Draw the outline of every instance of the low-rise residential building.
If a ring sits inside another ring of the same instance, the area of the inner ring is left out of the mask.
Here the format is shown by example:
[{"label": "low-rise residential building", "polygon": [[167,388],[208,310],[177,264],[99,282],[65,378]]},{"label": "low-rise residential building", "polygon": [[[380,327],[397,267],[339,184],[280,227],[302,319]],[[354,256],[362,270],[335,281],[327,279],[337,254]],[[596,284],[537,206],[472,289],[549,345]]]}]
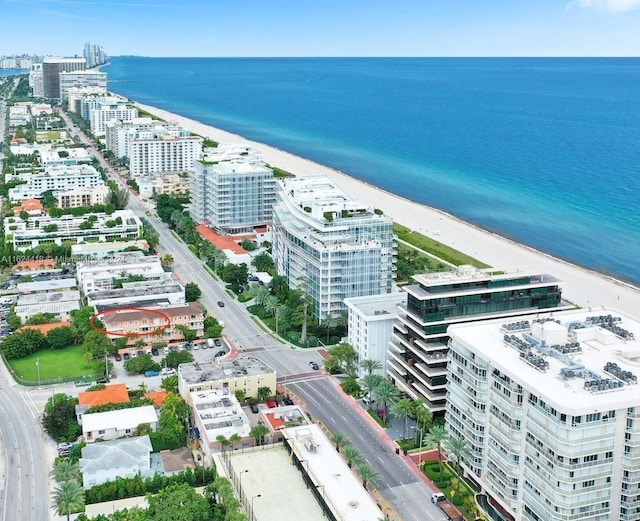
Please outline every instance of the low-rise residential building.
[{"label": "low-rise residential building", "polygon": [[217,437],[223,436],[227,440],[236,434],[244,445],[249,439],[251,428],[247,417],[236,397],[228,388],[219,388],[198,391],[189,393],[187,401],[192,407],[194,424],[200,435],[200,445],[207,462],[212,462],[212,453],[222,451],[222,446]]},{"label": "low-rise residential building", "polygon": [[315,318],[321,321],[327,316],[339,317],[346,309],[343,299],[348,298],[388,293],[392,291],[395,274],[395,244],[391,217],[384,215],[381,210],[370,208],[353,199],[343,191],[328,177],[315,176],[299,178],[278,179],[277,199],[273,209],[272,252],[277,273],[284,278],[292,288],[305,284],[304,292],[312,298],[311,307]]},{"label": "low-rise residential building", "polygon": [[90,164],[92,161],[92,157],[87,149],[78,147],[76,148],[63,148],[51,146],[41,145],[37,147],[40,158],[40,165],[47,170],[59,167],[63,167],[74,166],[82,164]]},{"label": "low-rise residential building", "polygon": [[266,426],[269,430],[269,438],[271,442],[276,443],[280,442],[284,439],[282,431],[286,428],[311,424],[305,412],[300,405],[295,404],[293,405],[283,405],[272,408],[261,409],[259,413],[260,422]]},{"label": "low-rise residential building", "polygon": [[81,417],[88,409],[106,404],[125,403],[129,403],[130,401],[127,385],[123,383],[119,384],[106,385],[103,389],[82,392],[78,393],[78,405],[76,405],[76,414],[80,423]]},{"label": "low-rise residential building", "polygon": [[272,219],[272,210],[276,197],[276,181],[272,169],[268,168],[257,153],[242,155],[236,154],[230,155],[223,150],[207,149],[203,158],[194,163],[191,178],[191,197],[190,214],[196,223],[204,223],[224,234],[231,234],[251,232],[254,227],[270,223]]},{"label": "low-rise residential building", "polygon": [[136,181],[140,189],[139,192],[141,198],[150,198],[156,195],[168,195],[174,197],[184,197],[189,196],[191,185],[188,173],[177,174],[173,173],[155,173],[136,177]]},{"label": "low-rise residential building", "polygon": [[139,310],[116,309],[102,315],[101,318],[110,339],[115,339],[123,337],[134,343],[141,339],[147,343],[161,341],[184,340],[184,335],[178,326],[184,326],[195,332],[197,336],[202,336],[204,332],[203,327],[204,315],[202,306],[196,302],[184,305],[166,306],[149,306]]},{"label": "low-rise residential building", "polygon": [[41,198],[45,192],[52,191],[54,196],[61,192],[80,189],[92,189],[98,186],[105,186],[100,174],[92,165],[73,165],[71,166],[60,166],[52,167],[43,172],[35,173],[22,174],[16,177],[26,182],[10,189],[8,195],[11,200],[17,202],[30,198]]},{"label": "low-rise residential building", "polygon": [[47,258],[46,259],[28,260],[21,261],[13,265],[12,270],[14,274],[19,274],[30,275],[44,273],[50,273],[61,272],[62,270],[57,267],[57,263],[55,259]]},{"label": "low-rise residential building", "polygon": [[185,305],[185,291],[183,286],[173,279],[171,273],[165,273],[158,278],[132,282],[123,282],[122,287],[92,291],[86,293],[87,304],[95,307],[101,310],[122,307],[145,307],[151,305]]},{"label": "low-rise residential building", "polygon": [[579,310],[538,313],[512,318],[449,326],[448,379],[445,425],[448,435],[465,440],[470,453],[462,459],[462,468],[476,483],[503,519],[532,521],[562,519],[581,521],[637,521],[640,517],[637,506],[640,498],[640,416],[638,384],[640,352],[640,322],[604,307],[595,311]]},{"label": "low-rise residential building", "polygon": [[18,292],[23,295],[32,294],[56,293],[77,288],[77,281],[73,278],[60,278],[56,279],[31,282],[18,283],[17,288]]},{"label": "low-rise residential building", "polygon": [[93,188],[77,188],[67,191],[58,193],[55,195],[58,201],[58,207],[64,209],[82,207],[88,207],[96,205],[104,205],[108,202],[110,195],[110,188],[105,185],[100,185]]},{"label": "low-rise residential building", "polygon": [[71,255],[76,258],[79,262],[85,260],[102,259],[112,257],[121,252],[131,249],[139,249],[141,253],[149,251],[149,244],[144,240],[135,240],[133,241],[114,241],[106,243],[90,243],[76,244],[71,246]]},{"label": "low-rise residential building", "polygon": [[79,462],[84,488],[88,488],[109,481],[114,481],[118,478],[131,478],[139,475],[145,477],[151,474],[151,459],[152,445],[148,435],[89,444],[82,448],[81,455]]},{"label": "low-rise residential building", "polygon": [[420,398],[433,413],[443,413],[445,409],[447,376],[448,327],[455,324],[505,317],[512,317],[536,312],[570,309],[570,305],[562,301],[560,281],[551,275],[538,273],[534,270],[521,269],[510,271],[482,270],[469,266],[459,266],[452,271],[420,274],[413,277],[415,283],[402,287],[407,294],[406,304],[399,307],[398,319],[394,325],[387,361],[387,374],[400,390],[414,399]]},{"label": "low-rise residential building", "polygon": [[84,441],[88,443],[92,443],[98,440],[111,440],[125,436],[131,436],[140,425],[148,425],[151,430],[155,431],[157,427],[158,418],[156,410],[154,406],[146,406],[96,413],[86,413],[82,415],[82,429]]},{"label": "low-rise residential building", "polygon": [[9,127],[25,126],[29,124],[31,120],[30,110],[28,104],[17,103],[9,107]]},{"label": "low-rise residential building", "polygon": [[245,264],[250,267],[252,260],[252,255],[239,244],[245,238],[250,238],[246,235],[241,236],[221,235],[205,224],[200,224],[195,228],[202,237],[224,253],[227,262],[236,265]]},{"label": "low-rise residential building", "polygon": [[[386,374],[387,350],[393,329],[394,322],[397,317],[399,305],[406,303],[406,293],[400,292],[386,294],[344,299],[348,312],[348,336],[347,341],[354,349],[358,355],[358,360],[374,360],[380,362],[380,370],[373,371],[382,375]],[[357,366],[360,376],[364,375],[366,371],[363,367]]]},{"label": "low-rise residential building", "polygon": [[227,389],[233,394],[240,389],[248,397],[257,397],[259,387],[267,387],[275,393],[276,387],[276,371],[264,362],[254,357],[248,356],[240,356],[233,360],[215,360],[205,363],[195,363],[181,364],[178,368],[178,388],[182,397],[187,400],[190,393],[210,389]]},{"label": "low-rise residential building", "polygon": [[5,218],[4,224],[5,236],[5,242],[13,244],[14,249],[20,251],[31,249],[43,244],[52,243],[60,246],[65,242],[71,243],[96,242],[107,242],[111,240],[139,239],[142,233],[142,224],[139,218],[130,210],[119,210],[110,215],[105,213],[89,213],[82,216],[64,215],[56,218],[49,216],[30,217],[26,221],[15,217]]},{"label": "low-rise residential building", "polygon": [[54,315],[56,319],[63,321],[71,319],[71,311],[79,309],[81,305],[80,293],[76,290],[61,291],[36,293],[20,295],[14,310],[15,314],[21,318],[23,322],[28,321],[32,316],[43,313],[49,313]]},{"label": "low-rise residential building", "polygon": [[[76,276],[83,295],[100,290],[108,290],[115,289],[117,280],[124,281],[128,278],[143,276],[147,279],[158,278],[165,275],[159,256],[146,256],[140,251],[124,251],[119,253],[96,259],[79,261],[76,266]],[[107,243],[107,247],[112,244],[121,246],[127,242],[115,242]],[[131,241],[132,246],[139,241]],[[89,248],[91,244],[81,245]]]},{"label": "low-rise residential building", "polygon": [[39,199],[32,198],[21,200],[20,205],[18,205],[13,208],[14,216],[19,216],[21,212],[26,212],[30,216],[38,216],[44,214],[44,208],[42,203]]}]

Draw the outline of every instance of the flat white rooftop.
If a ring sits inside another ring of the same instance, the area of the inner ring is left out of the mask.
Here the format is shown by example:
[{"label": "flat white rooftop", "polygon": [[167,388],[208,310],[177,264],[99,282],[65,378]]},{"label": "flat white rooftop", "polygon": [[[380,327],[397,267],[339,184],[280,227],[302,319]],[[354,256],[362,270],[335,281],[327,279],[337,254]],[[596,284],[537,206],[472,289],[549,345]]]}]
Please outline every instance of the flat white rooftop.
[{"label": "flat white rooftop", "polygon": [[360,314],[369,318],[378,318],[382,319],[397,315],[398,311],[398,305],[402,303],[406,303],[407,297],[406,292],[395,292],[393,293],[358,297],[348,298],[344,301],[347,307],[354,309]]},{"label": "flat white rooftop", "polygon": [[640,323],[614,310],[600,308],[591,311],[583,309],[521,316],[517,318],[449,326],[448,332],[453,342],[460,341],[496,368],[558,410],[576,415],[639,406],[640,397]]},{"label": "flat white rooftop", "polygon": [[372,498],[362,485],[361,481],[349,467],[319,426],[314,424],[288,428],[282,431],[284,436],[292,446],[294,454],[302,463],[303,467],[315,485],[322,488],[323,497],[336,517],[342,521],[375,521],[386,518]]},{"label": "flat white rooftop", "polygon": [[221,435],[230,438],[234,433],[244,437],[248,437],[251,428],[247,417],[235,396],[228,392],[228,388],[190,392],[190,396],[193,409],[200,421],[209,442],[215,442],[217,437]]}]

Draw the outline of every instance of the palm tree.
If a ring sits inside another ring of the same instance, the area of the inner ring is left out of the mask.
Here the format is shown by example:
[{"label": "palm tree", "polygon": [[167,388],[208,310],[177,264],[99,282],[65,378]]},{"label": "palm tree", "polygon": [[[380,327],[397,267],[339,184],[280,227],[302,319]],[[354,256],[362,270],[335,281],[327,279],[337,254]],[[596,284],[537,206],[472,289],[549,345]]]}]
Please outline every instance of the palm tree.
[{"label": "palm tree", "polygon": [[339,433],[334,433],[332,436],[332,440],[334,443],[336,447],[336,451],[339,452],[341,447],[345,447],[349,446],[351,442],[350,441],[345,434]]},{"label": "palm tree", "polygon": [[461,436],[457,437],[449,436],[444,442],[447,453],[453,457],[456,469],[456,470],[461,477],[462,471],[460,463],[466,459],[470,458],[472,454],[471,449],[466,439]]},{"label": "palm tree", "polygon": [[230,444],[230,441],[223,435],[218,435],[216,438],[216,439],[220,444],[222,450],[224,453],[225,448]]},{"label": "palm tree", "polygon": [[359,365],[365,370],[368,375],[373,374],[377,370],[382,370],[382,365],[380,361],[373,359],[362,359]]},{"label": "palm tree", "polygon": [[414,403],[412,399],[408,398],[402,398],[392,405],[392,414],[397,417],[403,419],[403,439],[407,440],[408,422],[408,418],[415,412]]},{"label": "palm tree", "polygon": [[235,433],[230,436],[229,441],[231,443],[232,447],[232,449],[235,448],[236,443],[240,442],[242,440],[241,436],[237,433]]},{"label": "palm tree", "polygon": [[[364,389],[370,398],[372,398],[374,391],[381,383],[384,379],[383,375],[375,374],[366,374],[360,381],[361,385]],[[371,409],[371,405],[373,400],[369,400],[368,404],[368,409]]]},{"label": "palm tree", "polygon": [[79,481],[81,475],[78,462],[68,458],[59,461],[55,465],[50,474],[56,482],[61,483],[69,481]]},{"label": "palm tree", "polygon": [[365,463],[365,459],[361,452],[351,445],[349,445],[344,447],[343,453],[343,457],[344,457],[349,468],[351,468],[355,465],[358,466]]},{"label": "palm tree", "polygon": [[300,313],[302,320],[300,343],[304,346],[308,341],[307,330],[309,315],[309,309],[312,303],[311,295],[309,293],[309,279],[305,277],[299,277],[298,279],[299,285],[297,289],[301,292],[301,298],[302,308]]},{"label": "palm tree", "polygon": [[[426,407],[422,399],[413,400],[414,414],[417,423],[416,430],[416,443],[419,447],[421,449],[423,445],[424,437],[426,431],[432,420],[432,411]],[[422,451],[419,454],[419,466],[422,461]]]},{"label": "palm tree", "polygon": [[380,383],[373,391],[373,395],[376,401],[383,404],[384,420],[386,422],[389,406],[397,401],[399,392],[391,380],[383,379]]},{"label": "palm tree", "polygon": [[378,473],[367,464],[364,463],[358,466],[358,471],[363,482],[363,487],[367,490],[368,485],[377,486],[377,482],[379,478]]},{"label": "palm tree", "polygon": [[269,291],[266,287],[262,286],[258,286],[256,290],[254,300],[255,298],[255,303],[260,306],[265,306],[266,301],[269,296]]},{"label": "palm tree", "polygon": [[326,339],[327,343],[329,342],[330,332],[337,327],[338,322],[337,318],[331,315],[326,315],[322,320],[320,324],[321,328],[326,331]]},{"label": "palm tree", "polygon": [[439,467],[440,478],[442,478],[443,467],[442,466],[442,447],[443,443],[447,440],[448,436],[443,425],[433,425],[427,434],[426,441],[431,444],[436,445],[438,451]]},{"label": "palm tree", "polygon": [[272,315],[273,316],[275,316],[279,302],[277,297],[273,296],[268,296],[270,297],[267,297],[264,303],[264,308],[265,312]]},{"label": "palm tree", "polygon": [[268,428],[264,425],[260,423],[251,429],[249,435],[255,439],[257,445],[261,445],[265,442],[265,437],[269,432]]},{"label": "palm tree", "polygon": [[257,392],[257,396],[258,400],[262,400],[263,401],[269,399],[272,395],[272,390],[267,386],[262,386],[258,388]]},{"label": "palm tree", "polygon": [[68,521],[70,520],[70,514],[80,510],[83,508],[85,502],[84,491],[78,482],[74,481],[66,481],[59,484],[53,491],[53,500],[54,506],[58,515],[66,515]]},{"label": "palm tree", "polygon": [[161,263],[165,266],[169,267],[170,266],[174,263],[174,259],[173,256],[169,254],[165,254],[161,259]]}]

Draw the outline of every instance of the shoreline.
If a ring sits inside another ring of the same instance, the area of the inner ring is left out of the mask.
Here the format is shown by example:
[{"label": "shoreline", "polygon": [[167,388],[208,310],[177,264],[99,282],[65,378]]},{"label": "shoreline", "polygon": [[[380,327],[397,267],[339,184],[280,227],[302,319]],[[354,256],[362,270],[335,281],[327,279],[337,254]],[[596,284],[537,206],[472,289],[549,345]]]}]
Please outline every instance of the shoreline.
[{"label": "shoreline", "polygon": [[535,271],[553,276],[560,280],[564,298],[579,306],[587,308],[605,306],[640,320],[640,312],[637,305],[640,300],[640,289],[631,283],[570,262],[480,227],[445,211],[416,202],[329,167],[272,146],[250,140],[244,137],[168,111],[131,100],[134,104],[149,113],[168,121],[174,121],[194,133],[221,143],[240,143],[248,145],[260,151],[265,162],[301,177],[324,175],[328,176],[349,195],[371,206],[380,208],[396,222],[417,232],[463,252],[497,269]]}]

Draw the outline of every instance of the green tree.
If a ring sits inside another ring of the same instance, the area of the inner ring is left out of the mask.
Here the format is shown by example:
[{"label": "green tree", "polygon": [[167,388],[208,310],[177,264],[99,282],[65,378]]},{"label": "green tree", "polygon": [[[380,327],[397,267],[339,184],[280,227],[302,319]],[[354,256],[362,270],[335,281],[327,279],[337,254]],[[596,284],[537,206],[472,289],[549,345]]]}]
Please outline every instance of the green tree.
[{"label": "green tree", "polygon": [[170,392],[177,392],[178,388],[178,375],[171,375],[162,379],[161,384],[161,388]]},{"label": "green tree", "polygon": [[384,379],[383,375],[373,373],[371,374],[367,374],[361,379],[360,383],[362,387],[366,392],[370,399],[367,405],[370,410],[372,404],[374,393],[375,388],[377,388]]},{"label": "green tree", "polygon": [[267,252],[263,252],[253,257],[252,263],[258,272],[264,272],[271,273],[275,271],[275,267],[274,262],[271,256]]},{"label": "green tree", "polygon": [[462,476],[461,462],[472,457],[471,449],[466,439],[460,436],[457,437],[453,436],[449,436],[445,439],[444,444],[448,455],[449,455],[453,458],[456,470],[459,476]]},{"label": "green tree", "polygon": [[186,325],[182,324],[178,324],[174,328],[181,332],[186,342],[193,342],[197,337],[197,331],[191,329]]},{"label": "green tree", "polygon": [[57,441],[75,441],[80,431],[80,428],[77,422],[75,410],[77,399],[65,394],[59,393],[53,395],[46,403],[42,421],[43,427],[50,437]]},{"label": "green tree", "polygon": [[[266,287],[262,286],[258,286],[255,291],[254,300],[256,305],[264,307],[269,296],[269,291]],[[278,301],[276,297],[273,298],[276,298],[276,302]]]},{"label": "green tree", "polygon": [[334,433],[332,436],[332,440],[335,445],[337,453],[338,451],[339,453],[341,448],[349,446],[351,443],[350,441],[345,434],[341,433]]},{"label": "green tree", "polygon": [[340,385],[345,393],[352,396],[359,396],[361,393],[361,388],[356,378],[350,376],[343,381]]},{"label": "green tree", "polygon": [[326,315],[320,323],[320,328],[326,332],[326,341],[329,342],[330,334],[336,327],[338,322],[336,318],[331,315]]},{"label": "green tree", "polygon": [[45,348],[47,345],[46,337],[39,331],[31,328],[13,333],[4,339],[0,346],[6,358],[21,358]]},{"label": "green tree", "polygon": [[106,353],[111,354],[115,354],[116,348],[107,337],[106,335],[94,330],[89,330],[84,336],[82,346],[85,352],[91,353],[94,358],[102,356]]},{"label": "green tree", "polygon": [[334,346],[331,346],[328,351],[329,356],[325,362],[325,365],[332,370],[337,370],[345,373],[350,376],[355,376],[356,372],[357,354],[354,348],[349,343],[341,343]]},{"label": "green tree", "polygon": [[244,263],[238,265],[229,263],[219,270],[220,276],[224,282],[230,285],[232,291],[239,293],[241,289],[247,285],[248,279],[248,266]]},{"label": "green tree", "polygon": [[162,256],[161,261],[163,265],[169,267],[174,263],[174,259],[172,255],[168,254],[166,254]]},{"label": "green tree", "polygon": [[273,393],[270,387],[266,386],[262,386],[258,388],[257,393],[257,398],[262,401],[267,400],[271,397]]},{"label": "green tree", "polygon": [[408,436],[408,418],[414,414],[415,410],[414,401],[409,398],[402,398],[392,405],[391,411],[393,415],[399,418],[403,421],[403,439],[406,440]]},{"label": "green tree", "polygon": [[365,463],[365,459],[361,452],[351,445],[349,445],[344,447],[344,449],[342,453],[349,468],[351,468],[355,465],[356,467],[364,463]]},{"label": "green tree", "polygon": [[[91,317],[95,314],[95,308],[92,306],[87,306],[77,310],[71,311],[72,322],[72,326],[76,329],[80,338],[84,337],[85,334],[91,330],[90,321]],[[103,326],[100,324],[95,324],[99,327]]]},{"label": "green tree", "polygon": [[182,363],[188,363],[193,361],[194,359],[191,353],[187,351],[171,351],[163,360],[163,365],[170,368],[176,368]]},{"label": "green tree", "polygon": [[430,429],[426,437],[426,441],[430,444],[437,446],[439,465],[439,472],[441,478],[442,476],[443,469],[442,462],[442,450],[444,442],[448,439],[448,435],[443,425],[433,425]]},{"label": "green tree", "polygon": [[80,511],[84,506],[84,491],[78,482],[72,481],[66,481],[59,484],[53,491],[53,503],[58,515],[66,515],[68,521],[70,520],[70,514]]},{"label": "green tree", "polygon": [[56,315],[52,313],[36,313],[29,318],[26,322],[27,325],[33,325],[48,324],[57,321]]},{"label": "green tree", "polygon": [[264,308],[265,312],[275,317],[276,315],[279,304],[280,304],[276,296],[268,296],[264,303]]},{"label": "green tree", "polygon": [[265,441],[265,437],[269,432],[268,428],[264,424],[259,423],[259,424],[252,428],[249,433],[250,437],[254,438],[257,445],[263,445]]},{"label": "green tree", "polygon": [[114,205],[117,210],[125,209],[129,201],[130,192],[125,188],[118,188],[116,184],[116,187],[112,187],[109,196],[108,203]]},{"label": "green tree", "polygon": [[206,499],[195,491],[192,487],[185,483],[171,485],[154,495],[150,495],[146,498],[149,504],[148,512],[150,520],[157,521],[212,521],[212,512]]},{"label": "green tree", "polygon": [[229,441],[231,443],[232,447],[232,449],[235,448],[236,444],[241,442],[242,441],[242,437],[237,433],[235,433],[230,436]]},{"label": "green tree", "polygon": [[373,468],[366,464],[361,464],[358,468],[358,472],[360,476],[363,481],[363,486],[366,490],[369,485],[376,487],[379,479],[379,475]]},{"label": "green tree", "polygon": [[296,313],[301,319],[301,325],[302,323],[300,342],[304,345],[308,343],[308,333],[307,335],[308,324],[312,303],[312,299],[309,290],[310,281],[305,277],[300,277],[298,280],[299,285],[296,291],[300,291],[300,299],[301,303],[300,307],[296,309]]},{"label": "green tree", "polygon": [[75,329],[69,326],[63,326],[52,329],[46,335],[47,342],[52,349],[61,349],[75,344],[76,340],[76,333]]},{"label": "green tree", "polygon": [[254,251],[257,247],[257,246],[256,242],[250,239],[243,239],[240,244],[243,249],[247,251]]},{"label": "green tree", "polygon": [[230,443],[230,441],[223,435],[217,435],[216,439],[220,445],[222,451],[224,451],[226,448]]},{"label": "green tree", "polygon": [[366,374],[373,374],[374,372],[382,369],[382,364],[379,360],[371,359],[362,359],[359,365],[365,370]]},{"label": "green tree", "polygon": [[74,481],[78,482],[81,478],[81,474],[78,461],[70,458],[58,460],[50,474],[57,483],[62,483],[68,481]]},{"label": "green tree", "polygon": [[124,362],[124,367],[128,374],[134,374],[136,373],[141,374],[148,370],[160,371],[161,365],[154,361],[150,354],[144,354],[129,359]]},{"label": "green tree", "polygon": [[391,381],[384,379],[373,391],[373,396],[376,401],[383,404],[384,418],[385,422],[387,419],[389,406],[397,401],[399,393],[398,390]]},{"label": "green tree", "polygon": [[201,290],[197,284],[192,282],[190,282],[185,285],[185,300],[188,302],[194,302],[201,298],[202,293]]}]

